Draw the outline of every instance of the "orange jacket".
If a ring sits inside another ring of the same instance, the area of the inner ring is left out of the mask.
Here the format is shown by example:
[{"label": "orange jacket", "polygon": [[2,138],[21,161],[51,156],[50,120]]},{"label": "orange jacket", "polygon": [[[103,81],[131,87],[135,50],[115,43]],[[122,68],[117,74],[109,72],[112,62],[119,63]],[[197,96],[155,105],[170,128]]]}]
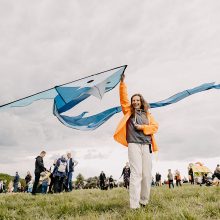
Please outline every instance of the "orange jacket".
[{"label": "orange jacket", "polygon": [[[127,90],[126,86],[124,82],[121,82],[120,85],[120,101],[122,109],[124,116],[118,125],[116,130],[114,134],[114,139],[118,142],[127,147],[128,145],[127,141],[126,140],[126,123],[129,118],[130,118],[131,114],[130,103],[128,99]],[[147,111],[147,116],[149,123],[148,125],[142,125],[142,129],[144,134],[147,135],[151,135],[152,141],[152,148],[153,152],[159,151],[158,150],[158,149],[154,136],[158,129],[158,124],[154,119],[152,115],[148,112]]]}]

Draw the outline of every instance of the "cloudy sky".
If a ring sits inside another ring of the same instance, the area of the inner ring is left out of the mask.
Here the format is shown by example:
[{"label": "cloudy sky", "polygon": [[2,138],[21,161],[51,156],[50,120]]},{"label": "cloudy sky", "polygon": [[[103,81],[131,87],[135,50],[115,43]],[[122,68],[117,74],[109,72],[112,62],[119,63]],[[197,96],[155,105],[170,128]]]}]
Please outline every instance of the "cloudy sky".
[{"label": "cloudy sky", "polygon": [[[213,82],[220,83],[220,2],[216,0],[211,1],[195,0],[187,1],[183,0],[177,1],[173,0],[141,1],[137,3],[129,0],[117,1],[88,1],[24,0],[18,1],[0,0],[0,105],[67,82],[99,72],[127,64],[126,79],[129,95],[137,92],[142,93],[149,102],[159,101],[185,89],[192,88],[206,82]],[[88,132],[78,131],[65,127],[52,114],[52,101],[37,101],[26,108],[14,108],[0,112],[0,172],[8,173],[12,175],[18,170],[23,178],[28,170],[33,172],[34,166],[34,159],[41,150],[46,150],[45,165],[49,168],[54,158],[69,151],[73,153],[75,159],[80,162],[74,174],[82,173],[86,177],[98,175],[102,169],[117,180],[127,159],[127,149],[121,146],[113,140],[113,134],[122,115],[121,113],[115,116],[97,130]],[[202,162],[213,170],[220,161],[220,137],[219,133],[220,119],[220,90],[210,90],[189,97],[175,104],[166,107],[150,110],[161,126],[156,137],[160,150],[157,156],[153,158],[153,172],[160,171],[164,178],[169,167],[173,170],[178,169],[182,172],[182,176],[187,175],[187,167],[190,162]],[[119,105],[118,87],[105,95],[102,101],[92,98],[85,104],[79,106],[78,111],[89,110],[92,114],[103,108],[107,108]]]}]

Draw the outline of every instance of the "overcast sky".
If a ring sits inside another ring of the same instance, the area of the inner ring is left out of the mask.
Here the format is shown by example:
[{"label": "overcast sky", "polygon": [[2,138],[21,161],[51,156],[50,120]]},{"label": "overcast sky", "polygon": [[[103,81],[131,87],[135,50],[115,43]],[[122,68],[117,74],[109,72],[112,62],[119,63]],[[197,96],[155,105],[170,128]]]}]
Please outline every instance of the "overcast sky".
[{"label": "overcast sky", "polygon": [[[209,82],[220,83],[220,2],[216,0],[210,1],[196,0],[182,0],[132,1],[128,0],[118,1],[86,1],[26,0],[20,1],[0,0],[0,105],[67,82],[99,72],[123,65],[129,65],[125,73],[129,96],[137,92],[142,93],[148,102],[155,102],[166,98],[178,92]],[[74,175],[81,173],[86,177],[98,175],[102,170],[116,179],[121,175],[122,168],[127,161],[127,149],[114,141],[113,134],[119,121],[122,117],[122,113],[115,116],[95,131],[77,131],[66,127],[58,121],[52,113],[53,100],[36,102],[26,108],[13,108],[0,112],[0,172],[8,173],[12,175],[18,170],[23,178],[29,169],[32,173],[34,169],[34,159],[41,150],[46,150],[45,164],[48,168],[55,158],[70,151],[79,163]],[[210,90],[189,97],[175,104],[165,107],[150,110],[160,125],[156,138],[160,149],[157,158],[153,158],[153,173],[160,171],[165,178],[168,168],[181,170],[183,176],[187,175],[187,167],[190,162],[202,162],[213,170],[220,161],[220,137],[219,133],[220,119],[220,90]],[[119,105],[118,90],[118,85],[114,90],[105,95],[102,101],[92,98],[78,107],[77,111],[81,112],[87,110],[92,114],[100,110]]]}]

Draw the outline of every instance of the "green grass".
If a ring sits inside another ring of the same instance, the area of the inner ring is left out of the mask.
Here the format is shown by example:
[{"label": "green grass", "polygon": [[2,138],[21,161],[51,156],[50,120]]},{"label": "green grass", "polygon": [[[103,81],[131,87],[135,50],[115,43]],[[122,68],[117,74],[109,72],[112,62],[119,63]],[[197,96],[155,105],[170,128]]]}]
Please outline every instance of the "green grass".
[{"label": "green grass", "polygon": [[98,219],[102,220],[109,219],[157,219],[178,220],[187,219],[191,220],[198,219],[220,219],[220,187],[208,187],[192,186],[187,184],[182,187],[169,190],[167,186],[152,188],[151,195],[151,199],[149,204],[146,208],[142,208],[138,210],[130,210],[129,205],[129,193],[123,188],[119,188],[106,191],[102,191],[97,189],[89,190],[77,190],[71,193],[41,195],[33,196],[29,194],[0,194],[0,219],[23,219],[21,220],[35,219],[39,220],[44,219],[86,219],[92,220]]}]

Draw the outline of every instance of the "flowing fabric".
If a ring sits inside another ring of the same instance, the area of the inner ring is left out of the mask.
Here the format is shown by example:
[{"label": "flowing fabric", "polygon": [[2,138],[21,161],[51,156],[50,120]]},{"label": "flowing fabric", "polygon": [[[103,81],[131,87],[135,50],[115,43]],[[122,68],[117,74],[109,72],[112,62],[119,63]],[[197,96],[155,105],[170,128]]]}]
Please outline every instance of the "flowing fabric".
[{"label": "flowing fabric", "polygon": [[164,100],[152,103],[150,103],[150,107],[152,108],[156,108],[161,107],[175,103],[187,97],[196,93],[197,93],[212,89],[220,89],[220,84],[215,85],[215,83],[213,82],[211,83],[206,83],[201,85],[197,87],[192,88],[192,89],[185,90],[174,95]]},{"label": "flowing fabric", "polygon": [[[93,130],[100,126],[117,113],[121,112],[121,106],[114,107],[103,111],[95,115],[84,117],[89,111],[83,111],[80,115],[74,116],[67,116],[63,114],[91,96],[95,96],[97,98],[102,99],[105,93],[115,88],[118,83],[120,82],[121,76],[124,72],[127,66],[126,65],[109,70],[99,73],[58,86],[35,94],[4,105],[0,106],[0,110],[13,107],[23,107],[29,105],[35,101],[42,99],[54,99],[53,109],[53,113],[58,119],[62,123],[66,126],[74,129],[83,130]],[[214,81],[213,83],[206,83],[194,88],[185,90],[174,95],[164,100],[156,102],[150,103],[150,108],[156,108],[166,106],[177,102],[191,95],[208,90],[213,89],[220,89],[220,84],[215,85]]]},{"label": "flowing fabric", "polygon": [[4,105],[0,106],[0,110],[13,107],[23,107],[29,105],[35,101],[42,99],[54,99],[53,114],[58,118],[60,122],[69,127],[80,130],[94,130],[105,122],[115,114],[120,112],[120,108],[116,107],[108,109],[95,115],[84,117],[87,111],[85,111],[79,115],[70,117],[63,114],[77,105],[92,95],[101,100],[105,93],[115,88],[116,85],[120,82],[121,76],[124,72],[127,66],[126,65],[119,67],[99,73],[80,79],[74,81],[69,83],[52,88],[18,100]]}]

